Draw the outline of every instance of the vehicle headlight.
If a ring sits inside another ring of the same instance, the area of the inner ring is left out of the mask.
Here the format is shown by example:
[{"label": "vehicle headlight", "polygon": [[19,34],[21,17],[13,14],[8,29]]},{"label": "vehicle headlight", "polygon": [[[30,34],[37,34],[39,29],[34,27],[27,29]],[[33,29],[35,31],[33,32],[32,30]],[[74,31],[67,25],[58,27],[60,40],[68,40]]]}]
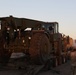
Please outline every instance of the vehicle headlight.
[{"label": "vehicle headlight", "polygon": [[31,38],[32,37],[28,37],[29,41]]}]

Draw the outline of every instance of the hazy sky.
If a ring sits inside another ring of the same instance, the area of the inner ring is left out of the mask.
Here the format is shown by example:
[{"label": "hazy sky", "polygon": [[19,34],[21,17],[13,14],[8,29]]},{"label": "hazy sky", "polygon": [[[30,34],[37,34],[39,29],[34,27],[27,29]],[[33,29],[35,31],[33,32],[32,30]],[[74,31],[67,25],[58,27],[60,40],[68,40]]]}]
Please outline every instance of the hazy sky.
[{"label": "hazy sky", "polygon": [[7,16],[12,15],[16,17],[21,17],[33,19],[45,21],[48,22],[46,21],[50,22],[55,21],[59,22],[59,30],[60,32],[65,34],[66,35],[70,35],[70,37],[73,37],[71,38],[76,39],[76,0],[0,0],[0,17],[4,17]]}]

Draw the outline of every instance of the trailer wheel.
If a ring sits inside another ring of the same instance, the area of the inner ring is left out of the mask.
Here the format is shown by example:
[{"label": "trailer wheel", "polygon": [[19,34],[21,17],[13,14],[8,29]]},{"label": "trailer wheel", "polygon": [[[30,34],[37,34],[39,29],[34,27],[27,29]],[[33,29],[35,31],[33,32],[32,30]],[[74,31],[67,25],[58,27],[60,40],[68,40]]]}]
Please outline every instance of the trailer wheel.
[{"label": "trailer wheel", "polygon": [[45,34],[37,33],[33,35],[31,39],[30,44],[29,53],[32,60],[34,62],[37,64],[41,64],[46,63],[46,61],[50,58],[50,54],[51,48],[50,42],[48,38]]}]

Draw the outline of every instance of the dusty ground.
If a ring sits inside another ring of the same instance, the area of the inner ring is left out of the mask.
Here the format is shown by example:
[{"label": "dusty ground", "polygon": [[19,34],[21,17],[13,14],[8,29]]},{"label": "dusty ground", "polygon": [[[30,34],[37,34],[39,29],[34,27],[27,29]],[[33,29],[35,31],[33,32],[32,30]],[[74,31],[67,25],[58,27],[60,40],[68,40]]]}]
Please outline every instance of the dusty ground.
[{"label": "dusty ground", "polygon": [[[72,75],[71,72],[71,68],[70,61],[68,62],[67,63],[62,65],[55,68],[54,69],[54,70],[59,71],[60,71],[60,74],[58,74],[51,70],[47,71],[42,71],[37,74],[40,75]],[[25,70],[12,69],[6,69],[8,70],[4,69],[1,69],[0,71],[0,75],[27,75]]]},{"label": "dusty ground", "polygon": [[70,61],[68,62],[67,63],[62,65],[55,68],[54,70],[59,71],[61,72],[58,74],[55,72],[51,70],[44,72],[39,73],[38,75],[72,75],[71,72],[72,74],[71,69]]}]

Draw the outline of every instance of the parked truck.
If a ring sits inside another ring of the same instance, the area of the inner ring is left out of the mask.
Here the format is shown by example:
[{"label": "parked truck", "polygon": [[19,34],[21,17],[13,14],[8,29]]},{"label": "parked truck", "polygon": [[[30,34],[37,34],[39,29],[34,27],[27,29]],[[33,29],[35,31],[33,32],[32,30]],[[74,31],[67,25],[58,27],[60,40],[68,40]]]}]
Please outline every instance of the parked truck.
[{"label": "parked truck", "polygon": [[[30,63],[37,64],[45,64],[48,60],[48,59],[52,60],[53,66],[57,66],[61,64],[62,64],[63,58],[67,59],[66,58],[65,54],[66,52],[64,48],[63,50],[63,46],[67,44],[63,44],[64,39],[61,33],[59,33],[59,26],[58,22],[46,22],[35,20],[23,18],[18,18],[12,16],[8,17],[0,17],[0,64],[2,65],[6,65],[12,57],[12,59],[17,59],[22,58],[25,63],[26,64],[25,60],[26,61]],[[64,52],[64,54],[61,53]]]}]

